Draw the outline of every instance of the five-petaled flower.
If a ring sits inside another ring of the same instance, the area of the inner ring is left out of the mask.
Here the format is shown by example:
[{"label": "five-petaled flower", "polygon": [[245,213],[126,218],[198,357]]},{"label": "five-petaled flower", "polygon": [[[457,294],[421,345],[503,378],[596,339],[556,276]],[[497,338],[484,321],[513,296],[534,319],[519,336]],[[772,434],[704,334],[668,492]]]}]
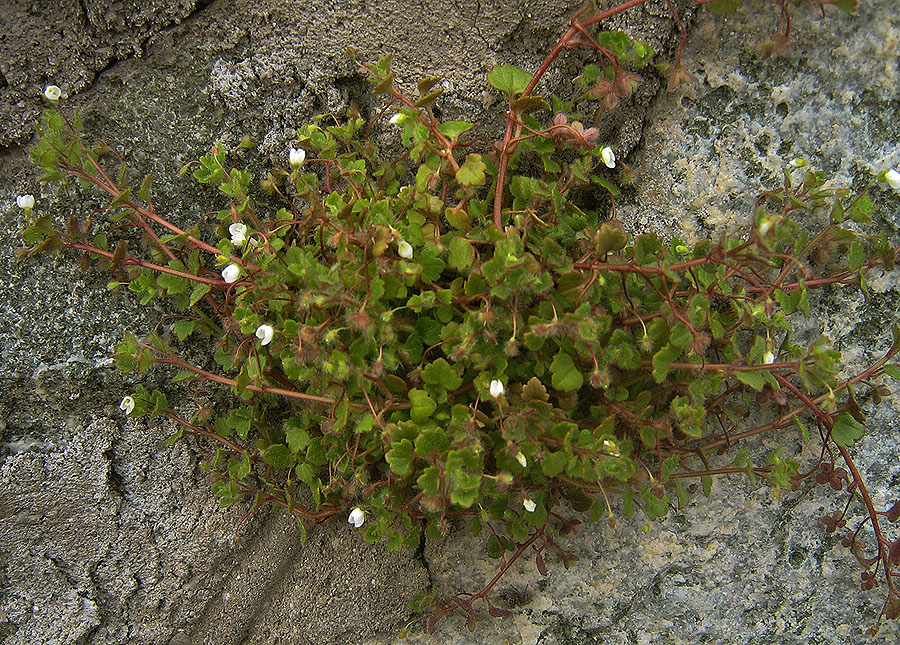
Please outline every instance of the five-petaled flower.
[{"label": "five-petaled flower", "polygon": [[58,86],[54,85],[47,85],[43,92],[44,97],[50,101],[55,102],[59,100],[61,96],[61,90]]},{"label": "five-petaled flower", "polygon": [[235,282],[238,278],[240,274],[240,269],[237,264],[232,263],[227,266],[222,270],[221,274],[224,281],[229,284]]},{"label": "five-petaled flower", "polygon": [[398,255],[405,259],[412,259],[413,255],[413,247],[409,243],[404,240],[400,240],[398,243]]},{"label": "five-petaled flower", "polygon": [[527,467],[527,458],[525,454],[520,451],[520,452],[517,453],[516,458],[517,460],[523,468]]},{"label": "five-petaled flower", "polygon": [[349,523],[353,524],[354,528],[360,528],[363,524],[365,520],[365,513],[360,507],[356,507],[352,509],[349,515],[348,520]]},{"label": "five-petaled flower", "polygon": [[489,386],[489,390],[490,394],[493,398],[498,398],[504,394],[505,389],[503,383],[499,380],[495,379],[490,382]]},{"label": "five-petaled flower", "polygon": [[261,340],[261,345],[266,345],[270,343],[273,338],[274,333],[274,329],[271,325],[263,324],[257,327],[255,334],[256,337]]},{"label": "five-petaled flower", "polygon": [[535,512],[536,508],[536,503],[529,498],[525,498],[523,501],[523,505],[526,511],[531,513]]},{"label": "five-petaled flower", "polygon": [[35,203],[35,199],[33,195],[28,194],[17,196],[16,201],[17,205],[22,209],[29,210],[33,208]]},{"label": "five-petaled flower", "polygon": [[611,147],[607,146],[601,150],[601,158],[604,164],[609,168],[615,168],[616,164],[616,160],[614,151]]},{"label": "five-petaled flower", "polygon": [[134,399],[130,396],[125,396],[122,400],[119,407],[123,411],[129,416],[135,407],[135,403]]},{"label": "five-petaled flower", "polygon": [[247,227],[244,223],[237,222],[230,225],[228,229],[231,236],[231,241],[232,245],[239,246],[243,244],[246,239]]},{"label": "five-petaled flower", "polygon": [[885,174],[885,181],[895,190],[900,190],[900,172],[893,169],[889,169]]},{"label": "five-petaled flower", "polygon": [[306,157],[306,153],[304,149],[300,148],[291,148],[289,152],[289,159],[290,165],[297,168],[301,166],[304,162]]}]

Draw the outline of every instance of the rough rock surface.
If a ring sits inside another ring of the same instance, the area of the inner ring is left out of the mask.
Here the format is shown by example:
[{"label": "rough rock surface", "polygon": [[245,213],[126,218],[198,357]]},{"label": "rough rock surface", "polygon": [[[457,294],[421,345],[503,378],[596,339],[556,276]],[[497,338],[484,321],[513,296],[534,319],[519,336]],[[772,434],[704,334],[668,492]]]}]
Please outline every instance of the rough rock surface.
[{"label": "rough rock surface", "polygon": [[[393,50],[400,79],[411,86],[420,75],[443,75],[449,91],[440,106],[445,114],[500,124],[483,76],[497,62],[533,68],[564,27],[578,2],[503,1],[406,3],[153,0],[145,3],[94,1],[52,10],[22,0],[0,6],[0,22],[16,26],[0,35],[0,145],[0,211],[5,213],[0,235],[0,634],[4,643],[295,643],[391,642],[409,617],[404,601],[433,583],[443,594],[475,589],[493,574],[493,564],[463,527],[419,554],[392,555],[336,522],[317,529],[302,550],[295,525],[279,512],[261,513],[240,528],[243,545],[234,545],[234,528],[248,506],[218,510],[192,445],[162,446],[170,426],[122,419],[116,404],[135,384],[109,364],[110,351],[126,329],[147,334],[166,312],[141,308],[124,293],[108,294],[102,275],[80,273],[66,258],[15,259],[22,222],[14,196],[34,192],[40,209],[96,208],[90,197],[39,189],[23,148],[41,107],[40,92],[49,81],[62,86],[66,103],[83,111],[89,131],[116,146],[141,173],[156,172],[157,208],[186,223],[217,206],[216,196],[174,176],[219,137],[233,143],[250,133],[270,160],[282,163],[295,126],[313,114],[367,101],[364,79],[342,54],[352,44],[367,58]],[[744,224],[755,193],[776,181],[783,161],[800,155],[857,188],[869,182],[874,172],[900,163],[900,106],[896,97],[900,24],[892,0],[864,0],[853,19],[829,8],[825,22],[798,8],[793,25],[794,49],[784,57],[762,60],[753,47],[777,27],[777,17],[763,0],[748,0],[751,10],[721,20],[699,11],[684,57],[695,83],[666,94],[652,78],[616,118],[604,121],[604,132],[639,175],[619,209],[629,227],[694,238]],[[483,621],[471,636],[458,618],[449,618],[432,638],[411,627],[412,642],[508,643],[860,643],[880,608],[880,593],[859,591],[857,567],[837,537],[825,535],[816,518],[837,509],[837,499],[813,485],[775,500],[769,489],[734,480],[642,532],[641,520],[585,527],[564,545],[581,559],[567,572],[550,560],[550,575],[541,578],[531,562],[517,566],[498,588],[498,604],[515,609],[512,619]],[[885,349],[884,332],[898,315],[898,272],[874,279],[871,301],[829,290],[819,298],[821,317],[806,324],[834,335],[852,370]],[[875,408],[859,457],[880,503],[898,495],[897,400]],[[672,51],[674,31],[662,1],[621,20],[661,50]],[[874,187],[880,227],[896,237],[900,214],[898,194]],[[572,55],[548,81],[561,88],[578,58]],[[878,640],[896,642],[898,624],[888,624]],[[144,378],[163,388],[164,374]],[[268,163],[247,154],[248,164]]]}]

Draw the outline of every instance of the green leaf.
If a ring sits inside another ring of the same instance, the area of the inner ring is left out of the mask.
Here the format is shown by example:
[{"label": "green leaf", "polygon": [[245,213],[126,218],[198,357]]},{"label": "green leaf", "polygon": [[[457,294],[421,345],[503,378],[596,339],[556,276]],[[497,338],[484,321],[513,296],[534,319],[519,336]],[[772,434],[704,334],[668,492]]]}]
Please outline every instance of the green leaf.
[{"label": "green leaf", "polygon": [[440,358],[425,367],[422,374],[424,382],[433,385],[439,385],[450,391],[454,391],[461,387],[463,383],[463,379],[459,377],[448,362],[444,358]]},{"label": "green leaf", "polygon": [[468,239],[460,236],[457,236],[451,239],[449,246],[448,264],[453,269],[462,272],[470,266],[474,260],[475,256],[475,251],[474,247]]},{"label": "green leaf", "polygon": [[467,155],[466,160],[459,168],[456,173],[456,180],[462,186],[482,186],[485,182],[485,173],[486,165],[482,160],[482,155],[475,153]]},{"label": "green leaf", "polygon": [[193,332],[197,322],[196,320],[180,320],[174,324],[173,328],[177,337],[178,337],[179,341],[183,341]]},{"label": "green leaf", "polygon": [[294,470],[297,479],[307,484],[311,484],[316,479],[317,473],[316,469],[309,463],[301,462],[303,463],[298,463]]},{"label": "green leaf", "polygon": [[567,458],[565,452],[559,450],[558,452],[546,453],[542,461],[542,470],[547,477],[555,477],[561,473],[565,468],[567,463]]},{"label": "green leaf", "polygon": [[677,346],[667,343],[653,357],[652,361],[654,378],[657,383],[661,383],[666,379],[671,363],[680,356],[683,350]]},{"label": "green leaf", "polygon": [[425,391],[416,389],[409,391],[408,397],[411,404],[410,416],[413,421],[420,423],[428,420],[437,407],[437,405]]},{"label": "green leaf", "polygon": [[388,463],[395,474],[403,478],[410,473],[414,447],[412,442],[408,439],[402,439],[401,441],[394,443],[390,450],[385,453],[385,459]]},{"label": "green leaf", "polygon": [[839,446],[846,447],[851,445],[864,436],[865,432],[865,426],[854,418],[849,412],[845,411],[839,414],[835,417],[831,433],[832,440]]},{"label": "green leaf", "polygon": [[419,262],[422,267],[422,271],[420,277],[423,283],[429,284],[438,280],[445,266],[444,262],[438,257],[439,251],[432,247],[427,247],[420,253]]},{"label": "green leaf", "polygon": [[473,124],[465,121],[446,121],[437,125],[437,128],[440,133],[454,141],[463,133],[474,127]]},{"label": "green leaf", "polygon": [[848,261],[850,270],[854,271],[863,265],[866,260],[865,250],[863,244],[858,240],[854,240],[850,245],[848,256]]},{"label": "green leaf", "polygon": [[278,468],[290,468],[294,462],[294,458],[292,453],[286,444],[275,444],[261,452],[263,459],[272,466]]},{"label": "green leaf", "polygon": [[573,360],[568,353],[562,351],[557,354],[552,363],[550,368],[552,376],[551,384],[557,390],[565,392],[571,392],[579,390],[583,384],[583,377],[575,365]]},{"label": "green leaf", "polygon": [[701,484],[702,490],[705,496],[708,497],[710,496],[712,487],[713,480],[710,475],[702,475],[701,478]]},{"label": "green leaf", "polygon": [[191,306],[193,306],[211,290],[211,285],[203,283],[198,283],[191,292],[189,301]]},{"label": "green leaf", "polygon": [[310,442],[311,437],[309,432],[304,428],[298,427],[291,427],[287,430],[285,438],[288,446],[293,453],[298,453],[306,449]]},{"label": "green leaf", "polygon": [[228,468],[230,477],[238,482],[243,479],[249,474],[251,467],[251,463],[248,451],[244,450],[242,454],[242,459],[230,458],[228,464]]},{"label": "green leaf", "polygon": [[889,364],[883,366],[882,371],[886,374],[892,378],[896,380],[900,380],[900,365]]},{"label": "green leaf", "polygon": [[495,67],[488,74],[488,82],[495,88],[503,92],[510,94],[522,94],[533,77],[528,72],[514,65],[501,65]]},{"label": "green leaf", "polygon": [[757,391],[761,391],[766,383],[765,372],[761,371],[739,371],[734,374],[738,380]]},{"label": "green leaf", "polygon": [[438,493],[440,482],[440,470],[435,466],[430,466],[425,468],[422,475],[416,480],[421,490],[428,496],[434,496]]},{"label": "green leaf", "polygon": [[415,451],[418,456],[424,458],[436,453],[443,453],[449,446],[449,441],[443,429],[439,428],[431,428],[422,432],[415,440]]}]

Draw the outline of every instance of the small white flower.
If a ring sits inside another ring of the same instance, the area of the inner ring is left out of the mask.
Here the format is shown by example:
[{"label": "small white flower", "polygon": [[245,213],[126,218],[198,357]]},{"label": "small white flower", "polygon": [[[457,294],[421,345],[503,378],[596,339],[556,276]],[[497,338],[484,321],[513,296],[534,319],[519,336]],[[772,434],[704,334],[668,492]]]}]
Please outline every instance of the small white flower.
[{"label": "small white flower", "polygon": [[895,190],[900,190],[900,172],[893,169],[889,169],[885,174],[885,181]]},{"label": "small white flower", "polygon": [[526,511],[532,513],[536,510],[536,503],[528,498],[523,499],[523,505]]},{"label": "small white flower", "polygon": [[306,157],[306,153],[304,149],[300,148],[291,148],[289,152],[289,161],[291,166],[296,167],[300,167],[304,162]]},{"label": "small white flower", "polygon": [[496,379],[491,381],[489,387],[490,395],[494,398],[498,398],[504,394],[505,389],[503,383],[499,380]]},{"label": "small white flower", "polygon": [[122,400],[119,407],[123,411],[129,416],[135,407],[135,403],[134,399],[130,396],[125,396]]},{"label": "small white flower", "polygon": [[605,165],[609,168],[615,168],[616,162],[615,154],[611,147],[607,146],[601,150],[601,158]]},{"label": "small white flower", "polygon": [[55,102],[59,100],[61,96],[61,90],[58,86],[54,85],[47,85],[44,90],[43,94],[45,98],[52,102]]},{"label": "small white flower", "polygon": [[238,278],[240,273],[240,269],[237,264],[232,263],[227,266],[222,270],[221,274],[224,281],[229,284],[235,282]]},{"label": "small white flower", "polygon": [[17,205],[21,208],[27,210],[33,208],[35,203],[35,199],[33,195],[29,194],[17,196],[16,201]]},{"label": "small white flower", "polygon": [[413,247],[409,243],[404,240],[398,241],[398,255],[405,259],[412,259],[413,255]]},{"label": "small white flower", "polygon": [[804,159],[800,158],[796,158],[789,162],[789,165],[794,168],[802,168],[807,166],[810,164]]},{"label": "small white flower", "polygon": [[247,227],[245,224],[238,222],[239,223],[234,223],[229,226],[228,230],[231,236],[231,243],[236,246],[242,245],[246,239]]},{"label": "small white flower", "polygon": [[390,125],[398,125],[402,124],[405,119],[405,115],[399,113],[393,115],[389,120]]},{"label": "small white flower", "polygon": [[274,330],[272,326],[265,324],[261,324],[256,330],[255,334],[257,338],[261,340],[261,345],[266,345],[270,343],[272,339],[274,334]]},{"label": "small white flower", "polygon": [[349,523],[353,524],[354,528],[360,528],[363,524],[365,520],[365,512],[358,507],[353,508],[348,518]]},{"label": "small white flower", "polygon": [[775,354],[771,351],[767,351],[763,357],[763,363],[768,365],[774,363],[776,358]]},{"label": "small white flower", "polygon": [[525,454],[520,451],[520,452],[517,453],[516,458],[517,460],[523,468],[527,467],[527,459]]}]

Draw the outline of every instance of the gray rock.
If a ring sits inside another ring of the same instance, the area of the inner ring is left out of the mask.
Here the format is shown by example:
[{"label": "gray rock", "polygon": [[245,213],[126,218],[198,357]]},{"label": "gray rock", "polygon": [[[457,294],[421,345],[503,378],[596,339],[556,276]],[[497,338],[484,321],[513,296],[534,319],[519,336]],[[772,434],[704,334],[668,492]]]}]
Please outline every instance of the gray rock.
[{"label": "gray rock", "polygon": [[[108,293],[103,275],[75,269],[70,258],[38,258],[22,264],[14,255],[22,225],[14,195],[33,192],[41,212],[88,212],[101,204],[90,193],[37,188],[23,149],[41,107],[40,92],[51,81],[63,88],[65,105],[80,108],[90,132],[115,146],[134,168],[134,177],[156,173],[156,209],[183,225],[220,206],[216,193],[175,175],[219,138],[231,144],[250,133],[267,159],[246,152],[244,159],[257,173],[270,162],[283,164],[296,126],[317,112],[342,110],[352,101],[368,107],[365,79],[342,54],[352,44],[365,60],[393,51],[399,80],[410,90],[419,76],[442,75],[449,89],[438,105],[446,117],[478,120],[485,136],[498,138],[502,119],[483,76],[497,62],[535,68],[578,4],[564,0],[466,3],[364,3],[155,0],[147,3],[83,2],[78,10],[6,3],[1,22],[17,26],[0,35],[0,144],[14,146],[0,153],[0,250],[0,418],[3,446],[0,479],[0,637],[11,643],[171,643],[390,642],[410,617],[405,600],[433,584],[445,595],[478,589],[496,569],[464,527],[418,554],[391,554],[379,545],[368,545],[341,520],[316,528],[303,549],[294,522],[279,512],[260,512],[239,529],[244,544],[236,546],[234,529],[248,505],[218,510],[200,463],[205,455],[188,441],[164,448],[170,425],[123,420],[116,405],[137,383],[166,388],[172,401],[189,402],[160,372],[138,377],[117,374],[108,357],[125,330],[147,334],[167,311],[139,306],[125,293]],[[748,3],[761,11],[716,20],[701,10],[684,56],[696,83],[667,94],[653,77],[613,116],[600,123],[605,137],[639,173],[633,193],[623,198],[619,212],[630,228],[695,238],[745,224],[755,193],[777,179],[783,161],[799,155],[859,188],[879,169],[900,164],[896,90],[898,19],[891,0],[864,1],[856,19],[831,11],[824,23],[796,10],[793,52],[763,61],[752,48],[778,24],[766,3]],[[880,609],[882,592],[860,592],[855,561],[816,521],[839,506],[837,498],[813,485],[778,499],[760,485],[731,480],[645,531],[639,517],[615,528],[590,524],[561,545],[581,558],[568,573],[549,555],[550,575],[541,578],[531,561],[518,563],[497,589],[498,604],[516,611],[509,619],[483,621],[472,636],[455,617],[438,626],[438,642],[582,643],[643,642],[857,643]],[[884,330],[896,320],[898,279],[895,271],[875,278],[870,302],[835,289],[820,296],[821,317],[803,324],[834,334],[852,370],[884,351]],[[897,402],[887,402],[871,411],[870,436],[857,452],[879,504],[896,497]],[[619,21],[670,55],[678,39],[661,0]],[[877,226],[896,236],[900,207],[897,195],[876,187]],[[573,51],[548,78],[549,86],[564,89],[580,59]],[[411,628],[412,642],[435,642],[416,624]],[[888,624],[880,639],[895,642],[897,624]]]}]

